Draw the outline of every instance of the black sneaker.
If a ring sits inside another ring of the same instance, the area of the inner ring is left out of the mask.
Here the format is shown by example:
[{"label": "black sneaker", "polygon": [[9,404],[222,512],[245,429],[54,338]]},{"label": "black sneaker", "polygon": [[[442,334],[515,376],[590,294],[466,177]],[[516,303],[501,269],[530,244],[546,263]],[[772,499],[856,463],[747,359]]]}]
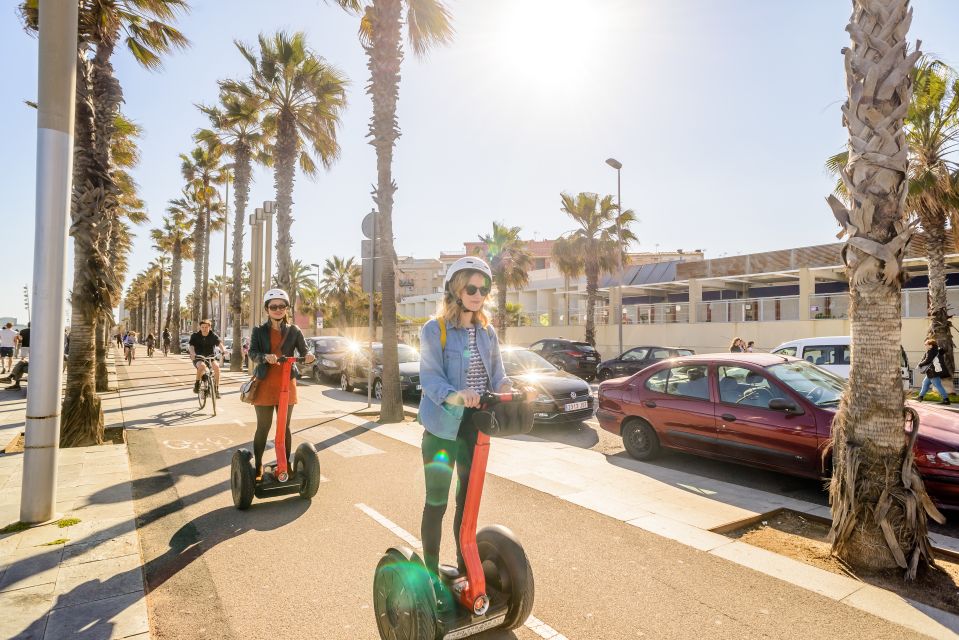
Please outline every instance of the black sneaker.
[{"label": "black sneaker", "polygon": [[918,402],[922,402],[924,401],[924,397],[920,395],[921,396],[917,396],[916,401]]},{"label": "black sneaker", "polygon": [[199,392],[199,388],[200,384],[199,381],[196,381],[193,388],[193,392],[194,394],[198,394]]},{"label": "black sneaker", "polygon": [[951,402],[949,398],[947,397],[941,400],[939,404],[944,405],[951,405]]},{"label": "black sneaker", "polygon": [[217,390],[215,393],[215,398],[217,399],[221,399],[221,396],[219,391]]}]

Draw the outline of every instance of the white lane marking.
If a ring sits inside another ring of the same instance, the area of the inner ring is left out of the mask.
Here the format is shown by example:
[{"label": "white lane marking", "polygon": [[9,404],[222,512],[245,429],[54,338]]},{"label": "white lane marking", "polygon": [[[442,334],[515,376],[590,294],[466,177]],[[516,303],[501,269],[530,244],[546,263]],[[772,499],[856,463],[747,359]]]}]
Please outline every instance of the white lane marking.
[{"label": "white lane marking", "polygon": [[372,508],[362,503],[358,503],[354,506],[360,510],[413,547],[418,550],[422,550],[422,543],[414,536]]},{"label": "white lane marking", "polygon": [[191,450],[192,453],[197,454],[205,453],[212,449],[223,449],[234,443],[230,438],[223,436],[212,436],[202,440],[197,441],[173,439],[163,441],[163,445],[170,449],[179,450]]},{"label": "white lane marking", "polygon": [[542,638],[550,640],[568,640],[565,636],[534,616],[531,615],[525,623],[525,626]]},{"label": "white lane marking", "polygon": [[[355,506],[374,520],[395,534],[417,550],[423,550],[420,540],[372,508],[362,503],[356,503]],[[546,623],[531,615],[524,625],[542,638],[550,640],[569,640],[566,636],[558,632]]]}]

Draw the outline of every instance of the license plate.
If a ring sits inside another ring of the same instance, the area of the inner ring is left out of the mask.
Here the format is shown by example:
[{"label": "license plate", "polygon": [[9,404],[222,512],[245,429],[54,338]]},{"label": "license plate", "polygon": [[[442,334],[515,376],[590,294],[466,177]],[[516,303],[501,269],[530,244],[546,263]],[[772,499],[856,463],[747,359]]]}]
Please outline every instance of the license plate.
[{"label": "license plate", "polygon": [[579,402],[570,403],[565,405],[565,411],[570,412],[568,411],[573,411],[588,408],[588,401],[581,401]]},{"label": "license plate", "polygon": [[417,385],[416,388],[417,391],[421,391],[422,389],[422,385]]}]

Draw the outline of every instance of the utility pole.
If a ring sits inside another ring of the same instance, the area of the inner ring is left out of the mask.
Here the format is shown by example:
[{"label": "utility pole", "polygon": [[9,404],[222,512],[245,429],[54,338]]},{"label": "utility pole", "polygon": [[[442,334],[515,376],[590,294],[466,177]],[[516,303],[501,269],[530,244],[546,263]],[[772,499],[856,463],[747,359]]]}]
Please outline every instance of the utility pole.
[{"label": "utility pole", "polygon": [[20,518],[25,523],[42,523],[55,516],[58,452],[59,448],[63,342],[66,289],[66,262],[72,180],[77,49],[78,3],[74,0],[42,0],[39,4],[39,37],[36,205],[33,283],[33,307],[38,309],[38,325],[31,328],[34,334],[30,360],[32,384],[28,386]]}]

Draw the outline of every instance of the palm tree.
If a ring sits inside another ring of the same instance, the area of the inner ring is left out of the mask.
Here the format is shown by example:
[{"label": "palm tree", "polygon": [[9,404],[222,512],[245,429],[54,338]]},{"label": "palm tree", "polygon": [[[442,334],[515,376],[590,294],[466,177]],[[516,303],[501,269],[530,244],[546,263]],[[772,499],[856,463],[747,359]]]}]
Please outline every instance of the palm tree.
[{"label": "palm tree", "polygon": [[349,12],[363,12],[360,24],[360,38],[367,56],[371,75],[367,90],[373,104],[369,133],[377,158],[377,180],[373,198],[378,215],[381,234],[377,254],[384,257],[381,278],[383,327],[383,396],[381,406],[381,419],[394,422],[402,420],[403,414],[398,362],[394,240],[392,215],[394,195],[397,188],[392,175],[393,150],[400,133],[396,113],[398,99],[401,62],[404,56],[401,37],[402,23],[406,23],[408,43],[414,54],[424,57],[431,47],[449,42],[453,32],[450,13],[440,0],[373,0],[365,6],[357,0],[331,0]]},{"label": "palm tree", "polygon": [[166,328],[170,328],[170,323],[175,322],[173,333],[179,332],[180,320],[179,314],[182,276],[182,261],[193,259],[193,237],[190,231],[190,224],[196,209],[195,204],[191,202],[187,191],[185,191],[182,198],[169,201],[168,214],[164,219],[162,228],[152,230],[151,235],[157,247],[168,252],[171,256],[170,291]]},{"label": "palm tree", "polygon": [[[316,284],[313,269],[308,265],[299,260],[295,260],[291,265],[290,287],[287,291],[290,297],[291,310],[291,317],[295,320],[296,303],[298,298],[302,300],[304,292],[308,291],[311,287],[315,288]],[[279,287],[278,277],[276,283]]]},{"label": "palm tree", "polygon": [[629,227],[636,219],[632,209],[620,212],[611,195],[601,197],[596,193],[581,192],[575,196],[565,193],[561,194],[561,211],[569,215],[580,227],[569,234],[567,241],[571,243],[575,254],[581,257],[582,269],[587,279],[587,299],[585,340],[595,347],[595,306],[597,298],[599,278],[602,273],[613,273],[620,263],[625,264],[628,259],[628,245],[637,239]]},{"label": "palm tree", "polygon": [[[233,158],[234,172],[234,218],[232,252],[232,282],[239,282],[242,277],[244,231],[246,220],[246,210],[252,178],[252,167],[254,159],[263,160],[264,149],[271,139],[271,134],[264,129],[259,99],[221,91],[219,105],[210,107],[204,106],[199,107],[210,119],[212,129],[204,129],[197,133],[197,139],[201,141],[213,140]],[[239,345],[241,340],[243,309],[242,292],[241,287],[232,287],[230,300],[233,328],[233,343]],[[230,364],[231,371],[241,371],[242,359],[232,358]]]},{"label": "palm tree", "polygon": [[557,239],[554,243],[551,251],[553,263],[564,277],[565,303],[566,308],[565,315],[567,327],[571,324],[570,285],[571,278],[578,278],[583,272],[583,262],[582,257],[578,252],[575,239],[565,236]]},{"label": "palm tree", "polygon": [[194,199],[202,205],[197,213],[193,239],[195,259],[193,315],[194,323],[198,324],[201,319],[209,316],[208,282],[209,278],[209,249],[212,226],[214,204],[218,194],[213,185],[223,180],[222,155],[224,149],[213,141],[208,140],[199,144],[189,154],[180,154],[182,175],[188,182],[192,190]]},{"label": "palm tree", "polygon": [[510,227],[493,221],[493,233],[478,237],[486,245],[476,251],[490,264],[497,293],[496,327],[500,334],[500,340],[507,342],[507,293],[510,288],[519,289],[528,285],[528,272],[532,265],[532,255],[527,248],[525,242],[520,239],[521,228],[517,226]]},{"label": "palm tree", "polygon": [[[346,316],[349,321],[343,326],[352,326],[354,321],[354,313],[357,299],[362,297],[362,288],[360,284],[361,270],[353,257],[347,258],[333,256],[325,260],[320,283],[320,294],[324,301],[327,308],[331,307]],[[331,316],[335,314],[327,314]]]},{"label": "palm tree", "polygon": [[345,89],[348,81],[342,73],[308,48],[304,32],[290,34],[280,31],[269,37],[259,34],[259,56],[249,47],[237,41],[236,46],[252,67],[248,82],[227,81],[221,84],[224,91],[243,98],[257,101],[267,123],[275,132],[274,175],[276,194],[277,235],[276,242],[277,278],[280,287],[287,291],[291,288],[292,208],[292,197],[297,161],[302,172],[311,177],[316,174],[315,158],[328,169],[340,153],[336,136],[341,111],[346,104]]},{"label": "palm tree", "polygon": [[[905,569],[906,578],[914,578],[919,566],[933,564],[927,532],[927,514],[942,519],[931,503],[916,469],[913,448],[918,431],[918,415],[910,408],[904,408],[904,395],[899,378],[902,259],[914,226],[904,219],[904,204],[907,196],[908,146],[903,120],[909,110],[912,85],[912,68],[921,52],[909,50],[906,35],[912,16],[908,0],[892,0],[882,4],[866,0],[854,0],[848,30],[853,44],[844,50],[848,98],[841,111],[848,130],[849,163],[842,174],[851,207],[847,208],[833,195],[828,200],[848,239],[842,253],[849,273],[852,355],[849,382],[832,425],[832,473],[829,492],[833,518],[831,534],[833,553],[854,567]],[[903,421],[911,423],[906,439],[903,435]]]}]

